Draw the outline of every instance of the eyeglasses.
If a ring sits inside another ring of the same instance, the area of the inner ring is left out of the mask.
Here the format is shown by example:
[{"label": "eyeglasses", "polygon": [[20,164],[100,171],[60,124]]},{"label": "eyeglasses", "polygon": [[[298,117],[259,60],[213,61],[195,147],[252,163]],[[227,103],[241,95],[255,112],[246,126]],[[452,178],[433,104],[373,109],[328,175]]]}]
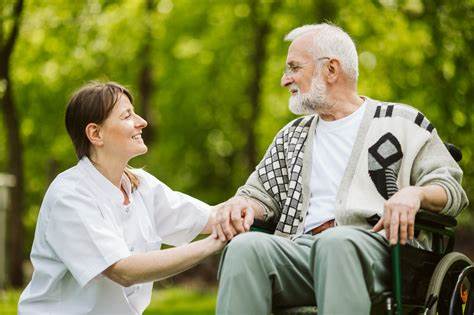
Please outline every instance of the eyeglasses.
[{"label": "eyeglasses", "polygon": [[[296,74],[300,69],[305,68],[303,67],[309,63],[301,63],[303,64],[297,63],[289,63],[291,64],[286,64],[285,68],[284,75],[289,76]],[[318,61],[326,59],[332,59],[329,57],[321,57],[316,59],[316,61]]]}]

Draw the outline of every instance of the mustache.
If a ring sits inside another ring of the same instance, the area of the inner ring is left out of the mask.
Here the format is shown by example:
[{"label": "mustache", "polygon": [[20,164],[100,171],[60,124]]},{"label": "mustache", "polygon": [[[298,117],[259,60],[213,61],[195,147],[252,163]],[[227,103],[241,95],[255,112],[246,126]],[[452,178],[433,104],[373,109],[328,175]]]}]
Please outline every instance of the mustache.
[{"label": "mustache", "polygon": [[288,88],[291,92],[291,90],[295,90],[299,93],[300,92],[299,88],[296,83],[293,83],[289,85]]}]

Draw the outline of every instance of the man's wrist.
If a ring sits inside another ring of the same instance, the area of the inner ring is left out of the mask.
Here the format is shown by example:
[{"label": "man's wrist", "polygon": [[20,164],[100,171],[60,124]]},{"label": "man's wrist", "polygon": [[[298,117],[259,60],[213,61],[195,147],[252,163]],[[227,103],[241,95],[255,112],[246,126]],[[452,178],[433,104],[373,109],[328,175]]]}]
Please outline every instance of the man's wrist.
[{"label": "man's wrist", "polygon": [[443,186],[436,184],[432,184],[424,186],[415,186],[418,190],[418,195],[420,202],[420,208],[436,212],[440,211],[445,207],[448,200],[448,194],[446,190]]},{"label": "man's wrist", "polygon": [[423,187],[417,186],[413,186],[415,189],[420,202],[420,207],[422,207],[425,202],[426,198],[426,195]]},{"label": "man's wrist", "polygon": [[247,201],[249,205],[254,211],[254,215],[256,219],[261,220],[263,221],[265,218],[265,208],[263,204],[259,201],[255,199],[250,197],[246,197]]}]

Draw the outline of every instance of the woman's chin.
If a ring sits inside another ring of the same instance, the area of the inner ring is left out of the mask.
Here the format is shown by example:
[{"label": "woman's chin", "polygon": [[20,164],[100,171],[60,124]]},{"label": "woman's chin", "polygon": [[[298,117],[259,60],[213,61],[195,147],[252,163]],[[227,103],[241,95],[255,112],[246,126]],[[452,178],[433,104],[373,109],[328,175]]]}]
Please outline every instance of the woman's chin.
[{"label": "woman's chin", "polygon": [[141,148],[136,150],[136,151],[131,154],[130,153],[130,158],[128,159],[132,159],[133,158],[144,154],[147,153],[148,149],[146,145],[143,144]]},{"label": "woman's chin", "polygon": [[148,149],[148,147],[144,144],[142,144],[142,146],[137,155],[142,155],[146,153],[147,153]]}]

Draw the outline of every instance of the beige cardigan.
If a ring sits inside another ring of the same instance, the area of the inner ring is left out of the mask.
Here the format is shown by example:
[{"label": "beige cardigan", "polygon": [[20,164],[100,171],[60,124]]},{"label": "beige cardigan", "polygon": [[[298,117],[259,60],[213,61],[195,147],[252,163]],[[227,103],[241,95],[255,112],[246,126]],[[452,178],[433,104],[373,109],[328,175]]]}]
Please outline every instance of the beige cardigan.
[{"label": "beige cardigan", "polygon": [[[418,110],[406,105],[381,102],[367,98],[367,106],[344,174],[336,198],[335,218],[338,225],[351,225],[370,228],[366,219],[375,214],[382,216],[384,201],[398,189],[412,185],[422,186],[430,184],[438,184],[447,191],[448,201],[442,213],[455,217],[468,203],[466,195],[461,186],[462,171],[447,150],[430,122]],[[245,185],[239,188],[237,195],[250,197],[260,202],[265,210],[265,223],[276,226],[275,234],[286,237],[297,236],[303,233],[305,219],[309,205],[313,138],[315,134],[315,128],[319,118],[314,115],[299,118],[291,122],[278,132],[262,160],[248,179]]]}]

